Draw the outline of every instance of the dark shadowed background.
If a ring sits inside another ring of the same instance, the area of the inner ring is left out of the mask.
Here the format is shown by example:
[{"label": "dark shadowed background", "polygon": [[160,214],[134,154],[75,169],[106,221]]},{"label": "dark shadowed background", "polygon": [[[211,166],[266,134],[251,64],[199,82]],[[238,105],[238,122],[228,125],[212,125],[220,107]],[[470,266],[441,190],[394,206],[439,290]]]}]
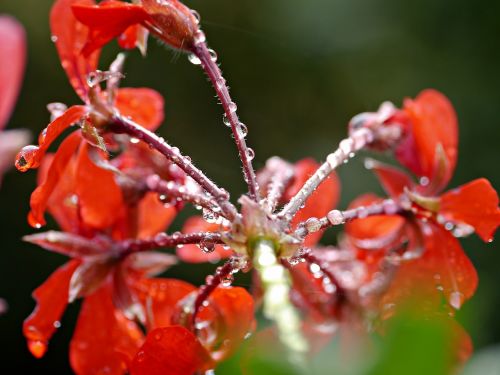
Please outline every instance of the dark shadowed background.
[{"label": "dark shadowed background", "polygon": [[[456,107],[460,122],[460,149],[458,166],[451,185],[455,186],[482,176],[487,177],[495,187],[500,188],[499,148],[500,132],[499,108],[500,100],[500,1],[438,0],[402,1],[398,0],[192,0],[185,3],[199,11],[210,47],[217,51],[242,119],[249,128],[248,142],[256,152],[255,164],[261,167],[268,157],[278,155],[292,161],[308,156],[321,160],[346,133],[346,124],[353,115],[366,110],[375,110],[382,101],[390,100],[399,105],[405,96],[414,96],[422,89],[432,87],[444,92]],[[236,152],[213,92],[200,68],[189,63],[184,55],[168,50],[151,39],[147,59],[142,58],[137,51],[129,53],[123,85],[153,87],[164,95],[166,102],[166,118],[160,132],[169,141],[178,147],[236,198],[244,188]],[[35,172],[22,175],[12,170],[5,178],[0,195],[0,296],[8,300],[9,312],[0,318],[0,373],[8,366],[20,373],[66,374],[70,372],[67,359],[67,349],[78,306],[71,306],[44,359],[36,360],[29,355],[21,331],[22,322],[35,306],[29,294],[65,259],[20,241],[22,235],[34,232],[26,223],[29,195],[35,186]],[[29,58],[23,89],[8,128],[26,127],[37,134],[48,122],[47,103],[57,101],[72,105],[79,102],[65,76],[50,38],[48,19],[51,0],[0,0],[0,12],[13,14],[27,29]],[[500,342],[500,291],[500,247],[498,243],[485,244],[474,236],[462,242],[477,268],[481,279],[478,292],[458,316],[471,335],[478,350]],[[373,176],[362,168],[363,155],[339,170],[343,186],[341,208],[362,191],[381,191]],[[199,284],[210,267],[177,266],[166,274],[173,277],[181,276]],[[101,58],[101,69],[106,68],[118,49],[113,42]],[[336,240],[333,233],[325,237],[326,242]]]}]

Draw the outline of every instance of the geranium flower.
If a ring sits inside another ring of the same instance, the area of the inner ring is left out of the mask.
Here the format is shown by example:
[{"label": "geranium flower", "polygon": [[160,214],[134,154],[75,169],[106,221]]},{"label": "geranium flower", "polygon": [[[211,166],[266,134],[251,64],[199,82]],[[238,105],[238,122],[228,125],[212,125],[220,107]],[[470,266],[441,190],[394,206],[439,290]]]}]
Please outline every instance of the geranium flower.
[{"label": "geranium flower", "polygon": [[[29,216],[29,221],[32,226],[39,227],[45,224],[43,216],[49,196],[61,177],[63,169],[83,141],[105,150],[106,146],[104,135],[106,125],[115,110],[125,116],[129,116],[149,129],[156,129],[163,120],[163,99],[156,91],[145,88],[117,88],[120,72],[120,59],[112,68],[112,72],[97,72],[98,50],[85,59],[79,52],[86,39],[89,30],[75,19],[71,11],[71,6],[77,0],[58,0],[53,6],[51,12],[51,31],[63,66],[75,91],[84,102],[84,105],[75,105],[66,110],[60,106],[54,106],[53,114],[55,118],[40,134],[37,146],[26,146],[19,152],[15,165],[21,172],[38,167],[51,144],[62,132],[75,123],[80,124],[81,130],[77,136],[69,137],[59,149],[46,182],[40,186],[32,195],[30,204],[32,209]],[[87,187],[81,181],[77,186],[82,190],[81,198],[87,202],[82,214],[97,227],[107,227],[112,216],[108,213],[119,211],[124,202],[119,191],[102,191],[98,180],[93,176],[87,179]],[[100,79],[108,79],[108,89],[103,93],[98,84]],[[92,156],[97,160],[106,160],[106,155],[102,153],[92,152]],[[104,177],[112,178],[112,172],[100,169],[99,174]],[[82,156],[80,160],[85,163],[86,157]],[[81,175],[83,180],[86,175]],[[87,150],[91,148],[81,148]]]},{"label": "geranium flower", "polygon": [[23,27],[14,19],[8,16],[0,15],[0,40],[2,40],[0,47],[0,60],[10,62],[1,64],[0,69],[0,184],[4,173],[12,164],[16,152],[28,141],[29,133],[24,130],[4,130],[15,104],[22,82],[25,64],[26,54],[26,48],[25,33]]},{"label": "geranium flower", "polygon": [[[400,297],[416,291],[427,291],[438,304],[441,290],[452,307],[457,308],[474,294],[477,284],[477,274],[472,264],[453,235],[462,236],[474,231],[485,241],[489,242],[500,223],[500,211],[498,207],[498,195],[486,179],[478,179],[447,192],[441,193],[453,174],[457,155],[458,135],[456,115],[451,104],[442,94],[433,90],[425,90],[414,100],[406,100],[403,109],[387,120],[388,125],[395,121],[405,124],[405,135],[401,144],[396,149],[396,156],[402,163],[413,171],[419,179],[419,183],[414,183],[410,176],[399,169],[369,160],[366,165],[374,170],[386,192],[402,207],[401,215],[385,215],[356,220],[346,226],[349,241],[356,247],[367,252],[380,250],[373,258],[374,263],[386,256],[388,251],[392,251],[393,258],[403,261],[388,293],[382,301],[389,307]],[[371,195],[359,198],[354,206],[367,206],[382,200]]]},{"label": "geranium flower", "polygon": [[[213,369],[216,363],[228,358],[237,349],[239,345],[251,332],[255,324],[254,319],[254,308],[252,298],[245,289],[236,287],[219,287],[212,292],[204,305],[199,311],[196,317],[194,331],[179,324],[179,320],[190,318],[190,314],[180,311],[181,319],[177,318],[171,319],[178,324],[168,325],[164,323],[149,333],[144,344],[137,353],[130,366],[130,374],[135,375],[188,374]],[[181,309],[189,306],[189,295],[186,302],[182,301],[176,306]]]},{"label": "geranium flower", "polygon": [[93,0],[78,1],[72,8],[77,19],[90,28],[88,40],[82,50],[84,55],[89,55],[116,37],[123,48],[132,48],[136,46],[144,49],[144,28],[171,47],[183,50],[190,50],[195,40],[198,29],[198,20],[193,12],[178,0],[137,0],[132,4],[115,0],[107,0],[96,5]]}]

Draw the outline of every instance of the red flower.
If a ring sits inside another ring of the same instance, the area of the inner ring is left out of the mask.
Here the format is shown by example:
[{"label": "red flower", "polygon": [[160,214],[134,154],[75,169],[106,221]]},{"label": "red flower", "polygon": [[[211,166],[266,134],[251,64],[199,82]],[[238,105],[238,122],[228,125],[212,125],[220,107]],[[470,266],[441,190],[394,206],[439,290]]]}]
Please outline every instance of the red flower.
[{"label": "red flower", "polygon": [[138,352],[131,364],[130,371],[131,375],[189,374],[214,368],[216,363],[230,356],[249,333],[253,330],[254,322],[254,312],[253,301],[250,295],[242,288],[222,288],[218,287],[210,296],[205,306],[200,311],[196,319],[196,334],[181,325],[170,325],[155,329],[149,333],[144,344]]},{"label": "red flower", "polygon": [[[407,174],[395,168],[372,161],[367,162],[369,167],[374,170],[386,192],[401,205],[405,216],[377,216],[356,220],[345,227],[351,244],[366,251],[379,250],[379,254],[374,256],[375,263],[386,256],[389,249],[397,250],[392,257],[397,256],[399,251],[403,261],[407,259],[400,267],[390,291],[383,301],[394,300],[395,294],[408,294],[416,289],[430,292],[437,303],[439,299],[438,287],[444,294],[452,307],[459,308],[465,300],[472,296],[477,286],[477,274],[473,266],[450,231],[454,230],[455,235],[463,236],[473,230],[485,241],[490,241],[500,222],[500,211],[498,207],[498,195],[486,179],[478,179],[445,193],[441,193],[452,176],[456,162],[458,135],[456,116],[452,106],[442,94],[432,90],[422,92],[414,101],[407,100],[403,111],[406,116],[407,135],[396,151],[397,158],[420,178],[419,184],[415,184]],[[377,197],[365,197],[353,203],[358,206],[377,202]],[[406,252],[400,249],[407,240]]]},{"label": "red flower", "polygon": [[166,0],[162,1],[150,0],[140,0],[137,5],[115,0],[106,0],[97,5],[91,0],[77,2],[72,8],[77,19],[91,29],[88,39],[82,51],[84,55],[89,55],[118,36],[120,45],[125,48],[132,48],[136,46],[141,46],[141,37],[137,37],[144,27],[171,47],[183,50],[189,50],[193,45],[198,27],[198,21],[191,10],[177,0]]},{"label": "red flower", "polygon": [[28,142],[29,134],[23,130],[14,130],[4,131],[15,104],[22,81],[24,71],[26,50],[25,32],[22,26],[15,20],[8,16],[0,15],[0,40],[2,41],[0,45],[0,60],[9,62],[0,65],[0,184],[3,175],[6,170],[11,167],[14,156],[18,149]]},{"label": "red flower", "polygon": [[[62,132],[75,123],[80,123],[81,130],[63,142],[57,153],[45,183],[39,186],[32,195],[30,204],[32,209],[29,218],[29,223],[37,228],[45,224],[43,214],[47,205],[48,198],[61,178],[65,167],[82,142],[86,142],[101,148],[106,148],[104,136],[106,122],[114,110],[125,116],[129,116],[149,129],[155,130],[163,119],[163,99],[156,91],[144,88],[116,89],[116,76],[119,72],[109,74],[96,71],[99,51],[85,58],[81,55],[79,50],[87,38],[88,30],[73,17],[70,6],[77,0],[58,0],[54,5],[51,12],[51,29],[62,64],[73,87],[85,104],[73,106],[62,113],[56,113],[56,117],[41,133],[38,140],[38,146],[26,146],[19,154],[16,161],[16,167],[22,171],[38,167],[51,144]],[[99,179],[114,179],[113,172],[98,167],[84,153],[91,150],[93,159],[98,162],[106,160],[106,155],[80,146],[79,167],[76,172],[79,180],[78,186],[84,203],[82,212],[88,222],[96,227],[107,227],[113,218],[108,212],[117,212],[123,204],[123,198],[117,187],[110,186],[112,190],[102,191]],[[98,78],[107,75],[112,81],[107,92],[102,92],[99,86],[90,86],[87,81],[93,76]]]}]

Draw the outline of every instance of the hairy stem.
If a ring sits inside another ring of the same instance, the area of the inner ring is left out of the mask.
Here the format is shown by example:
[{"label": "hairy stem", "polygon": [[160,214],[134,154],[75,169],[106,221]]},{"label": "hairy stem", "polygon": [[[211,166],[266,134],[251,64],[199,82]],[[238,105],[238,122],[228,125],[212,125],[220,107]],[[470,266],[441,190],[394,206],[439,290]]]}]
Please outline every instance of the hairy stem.
[{"label": "hairy stem", "polygon": [[130,119],[115,113],[109,126],[109,130],[115,133],[124,133],[143,141],[166,157],[178,166],[188,175],[192,178],[208,193],[213,196],[220,207],[224,216],[231,220],[237,216],[237,210],[229,200],[229,194],[223,189],[219,187],[212,181],[186,157],[181,154],[177,148],[170,145],[162,138],[134,122]]},{"label": "hairy stem", "polygon": [[208,299],[210,295],[217,287],[225,282],[225,280],[229,280],[231,283],[233,277],[232,275],[240,270],[239,259],[231,259],[222,266],[218,267],[214,275],[208,276],[206,280],[206,284],[199,287],[198,292],[194,301],[193,307],[193,311],[191,319],[191,323],[194,328],[196,317],[198,313],[204,302]]},{"label": "hairy stem", "polygon": [[180,199],[184,202],[192,203],[193,205],[202,207],[212,211],[216,209],[221,210],[217,203],[212,197],[202,193],[189,192],[184,185],[177,184],[172,181],[164,181],[157,175],[152,175],[147,178],[146,184],[149,191],[155,192],[161,195],[164,195],[170,198],[176,199]]},{"label": "hairy stem", "polygon": [[149,239],[138,239],[122,241],[118,244],[121,255],[132,253],[154,250],[159,248],[174,247],[178,245],[195,244],[210,242],[216,244],[221,244],[223,243],[221,234],[216,232],[197,232],[193,233],[189,233],[185,234],[177,233],[170,235],[163,233],[161,233]]},{"label": "hairy stem", "polygon": [[281,218],[285,218],[288,222],[292,220],[295,215],[305,203],[306,201],[321,183],[339,166],[351,158],[357,152],[373,141],[374,135],[368,128],[362,128],[355,132],[348,138],[341,141],[337,150],[326,157],[326,160],[310,178],[305,183],[300,190],[281,211],[278,216]]},{"label": "hairy stem", "polygon": [[377,203],[375,203],[368,206],[362,206],[343,211],[337,210],[331,210],[325,217],[319,218],[310,218],[304,222],[299,223],[295,232],[296,236],[303,238],[310,234],[329,227],[343,224],[350,221],[376,215],[395,215],[401,213],[403,210],[397,202],[392,199],[387,199]]},{"label": "hairy stem", "polygon": [[289,163],[277,157],[272,157],[266,164],[266,168],[271,175],[267,190],[267,195],[265,203],[269,212],[273,212],[282,197],[289,182],[293,177],[293,166]]},{"label": "hairy stem", "polygon": [[236,105],[232,100],[225,80],[219,67],[215,61],[214,62],[205,42],[195,43],[193,48],[193,52],[199,59],[204,70],[209,78],[223,107],[226,117],[230,124],[231,128],[242,164],[245,180],[247,183],[250,197],[255,200],[259,200],[259,189],[256,178],[255,171],[252,164],[253,155],[251,155],[251,150],[247,147],[245,139],[236,110]]}]

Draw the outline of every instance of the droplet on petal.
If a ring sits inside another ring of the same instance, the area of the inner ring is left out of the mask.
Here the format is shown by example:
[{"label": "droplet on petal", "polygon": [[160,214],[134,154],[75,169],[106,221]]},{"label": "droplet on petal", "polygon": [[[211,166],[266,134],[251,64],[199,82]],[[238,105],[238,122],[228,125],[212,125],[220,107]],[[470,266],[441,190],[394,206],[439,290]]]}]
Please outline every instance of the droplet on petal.
[{"label": "droplet on petal", "polygon": [[31,353],[35,358],[39,359],[43,357],[47,350],[47,344],[44,342],[40,340],[29,340],[28,343],[28,348]]},{"label": "droplet on petal", "polygon": [[33,145],[29,145],[24,147],[23,147],[16,157],[15,164],[16,168],[21,172],[25,172],[30,169],[39,166],[35,164],[35,157],[40,147]]},{"label": "droplet on petal", "polygon": [[201,60],[194,54],[192,53],[188,55],[188,60],[194,65],[199,65],[201,64]]},{"label": "droplet on petal", "polygon": [[452,292],[449,297],[449,302],[452,307],[457,310],[460,309],[464,301],[464,296],[461,292],[455,291],[456,292]]}]

